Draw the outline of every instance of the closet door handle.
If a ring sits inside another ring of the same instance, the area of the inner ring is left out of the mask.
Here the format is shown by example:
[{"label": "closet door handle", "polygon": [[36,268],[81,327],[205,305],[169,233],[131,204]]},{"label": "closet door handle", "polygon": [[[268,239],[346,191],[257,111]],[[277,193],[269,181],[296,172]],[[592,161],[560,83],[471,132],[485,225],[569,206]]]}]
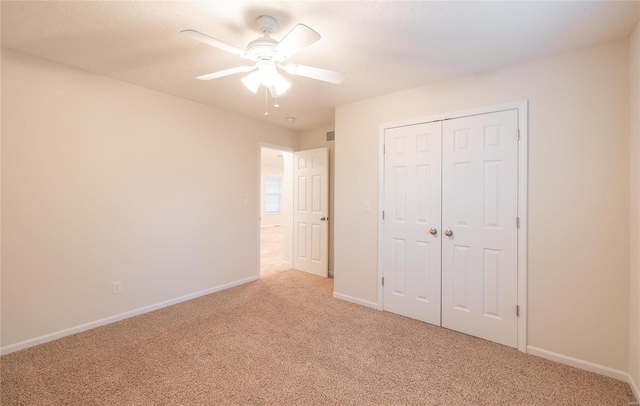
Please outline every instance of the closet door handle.
[{"label": "closet door handle", "polygon": [[453,236],[453,231],[451,230],[445,230],[445,234],[448,238],[449,237]]},{"label": "closet door handle", "polygon": [[437,233],[437,229],[435,228],[431,228],[429,231],[430,234],[432,235],[436,235]]}]

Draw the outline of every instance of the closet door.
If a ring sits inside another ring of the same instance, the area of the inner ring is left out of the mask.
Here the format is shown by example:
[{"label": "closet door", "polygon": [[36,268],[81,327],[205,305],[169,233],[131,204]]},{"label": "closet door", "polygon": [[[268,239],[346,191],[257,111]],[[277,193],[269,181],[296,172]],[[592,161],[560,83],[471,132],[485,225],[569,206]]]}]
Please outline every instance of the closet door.
[{"label": "closet door", "polygon": [[385,131],[384,203],[385,217],[383,222],[384,232],[383,242],[384,310],[440,326],[441,252],[441,232],[440,228],[441,214],[441,122],[435,122],[389,129]]},{"label": "closet door", "polygon": [[517,348],[517,223],[517,127],[518,119],[517,110],[505,111],[443,121],[442,167],[443,173],[442,206],[442,326],[448,328]]}]

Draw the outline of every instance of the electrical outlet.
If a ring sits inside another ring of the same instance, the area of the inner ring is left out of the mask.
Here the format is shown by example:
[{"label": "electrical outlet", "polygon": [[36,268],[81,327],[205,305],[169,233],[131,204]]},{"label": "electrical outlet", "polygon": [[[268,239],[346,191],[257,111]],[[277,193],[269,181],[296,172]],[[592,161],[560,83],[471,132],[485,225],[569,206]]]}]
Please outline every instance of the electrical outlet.
[{"label": "electrical outlet", "polygon": [[370,201],[364,201],[364,210],[365,212],[369,212],[371,209]]},{"label": "electrical outlet", "polygon": [[244,207],[249,207],[249,198],[245,198],[243,203]]},{"label": "electrical outlet", "polygon": [[112,283],[112,294],[120,294],[122,291],[122,283],[121,281],[117,281]]}]

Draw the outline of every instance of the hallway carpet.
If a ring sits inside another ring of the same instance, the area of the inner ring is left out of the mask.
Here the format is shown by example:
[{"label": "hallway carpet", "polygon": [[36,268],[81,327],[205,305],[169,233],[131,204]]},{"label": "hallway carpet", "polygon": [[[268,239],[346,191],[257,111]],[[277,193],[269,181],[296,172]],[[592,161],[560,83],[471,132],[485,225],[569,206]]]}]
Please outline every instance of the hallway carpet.
[{"label": "hallway carpet", "polygon": [[272,226],[268,227],[261,227],[260,232],[260,269],[261,277],[292,268],[291,264],[284,261],[284,229],[280,226]]},{"label": "hallway carpet", "polygon": [[521,353],[514,349],[392,314],[363,307],[332,298],[333,281],[287,269],[251,283],[0,357],[1,399],[2,405],[297,405],[603,405],[627,406],[634,400],[628,384],[622,382]]}]

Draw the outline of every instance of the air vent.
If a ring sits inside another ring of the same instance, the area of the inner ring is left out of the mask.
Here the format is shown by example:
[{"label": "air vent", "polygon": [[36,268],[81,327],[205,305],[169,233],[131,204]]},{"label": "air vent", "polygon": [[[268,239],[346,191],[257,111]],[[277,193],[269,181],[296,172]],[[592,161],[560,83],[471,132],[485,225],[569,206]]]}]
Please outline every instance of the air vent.
[{"label": "air vent", "polygon": [[335,139],[335,131],[328,131],[330,132],[326,132],[326,140],[327,142],[336,140]]}]

